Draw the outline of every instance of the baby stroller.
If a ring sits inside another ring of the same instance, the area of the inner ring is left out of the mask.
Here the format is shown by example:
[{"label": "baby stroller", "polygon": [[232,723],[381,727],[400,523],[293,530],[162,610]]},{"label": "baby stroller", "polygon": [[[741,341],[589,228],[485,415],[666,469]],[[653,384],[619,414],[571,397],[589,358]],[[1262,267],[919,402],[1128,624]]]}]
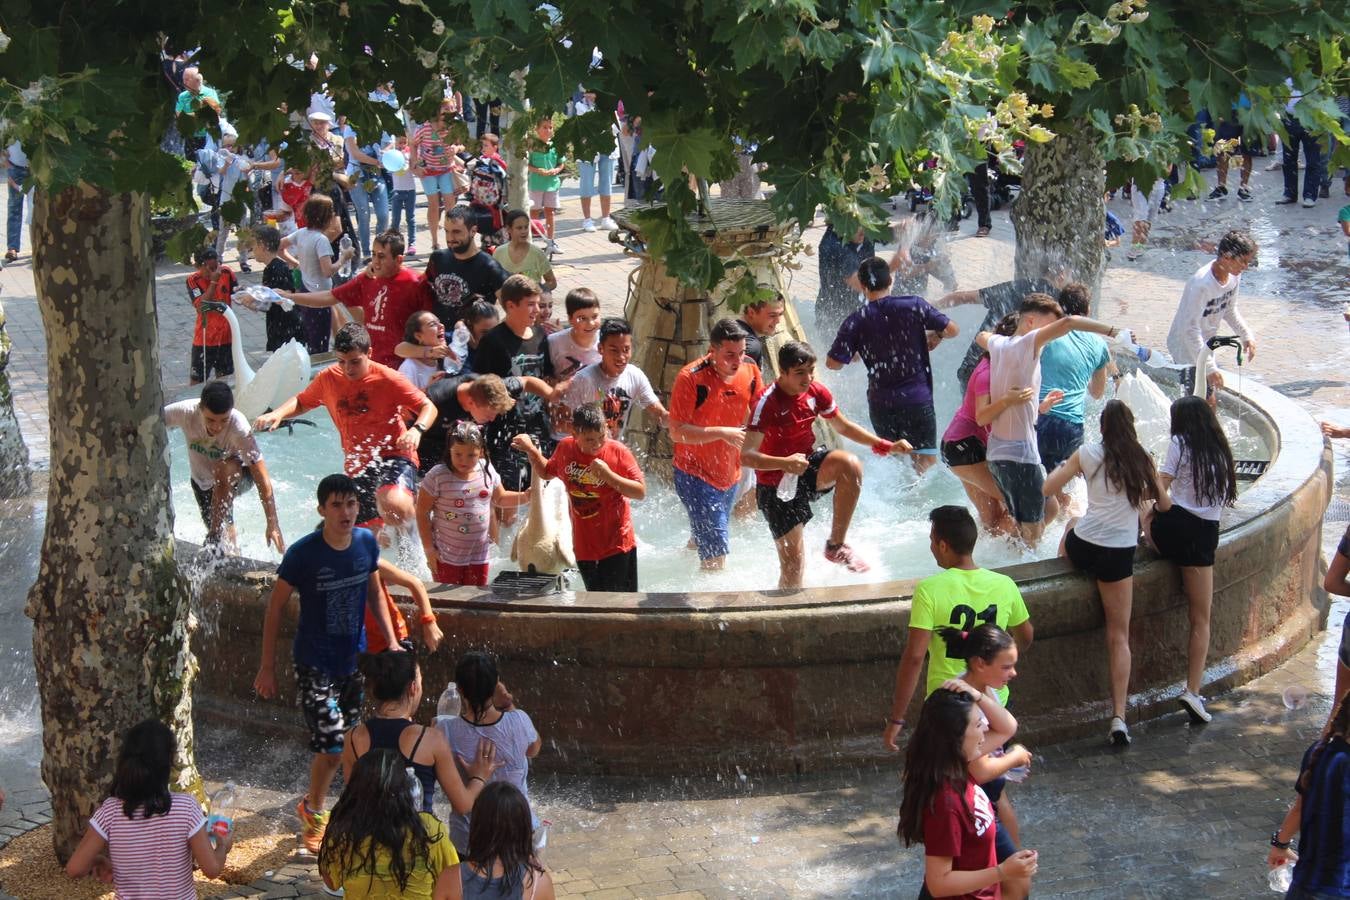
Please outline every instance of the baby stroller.
[{"label": "baby stroller", "polygon": [[469,171],[469,184],[467,195],[470,208],[475,214],[478,232],[484,248],[490,250],[509,241],[505,226],[508,191],[508,173],[500,158],[484,156],[475,161]]}]

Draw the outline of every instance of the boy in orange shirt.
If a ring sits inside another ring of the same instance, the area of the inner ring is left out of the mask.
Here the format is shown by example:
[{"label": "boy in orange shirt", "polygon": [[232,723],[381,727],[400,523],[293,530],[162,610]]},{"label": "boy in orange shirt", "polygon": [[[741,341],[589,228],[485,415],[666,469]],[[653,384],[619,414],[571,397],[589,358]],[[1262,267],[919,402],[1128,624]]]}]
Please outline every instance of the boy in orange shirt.
[{"label": "boy in orange shirt", "polygon": [[198,269],[186,278],[188,295],[198,314],[194,321],[192,347],[190,361],[190,385],[202,384],[213,371],[216,377],[232,375],[234,371],[232,356],[232,333],[228,321],[218,308],[230,305],[233,291],[238,285],[237,278],[231,270],[220,263],[219,253],[213,248],[202,248],[197,254]]}]

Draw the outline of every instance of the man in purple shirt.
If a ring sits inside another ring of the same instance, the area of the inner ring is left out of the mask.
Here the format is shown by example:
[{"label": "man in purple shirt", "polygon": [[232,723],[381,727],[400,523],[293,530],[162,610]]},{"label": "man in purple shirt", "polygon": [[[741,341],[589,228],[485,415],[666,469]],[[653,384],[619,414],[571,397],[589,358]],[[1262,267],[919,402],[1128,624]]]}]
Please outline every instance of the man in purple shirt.
[{"label": "man in purple shirt", "polygon": [[861,262],[857,275],[869,303],[845,319],[825,361],[829,369],[841,369],[859,355],[867,368],[869,411],[874,433],[890,441],[907,441],[915,448],[911,458],[920,475],[936,462],[938,448],[929,352],[939,339],[958,335],[958,325],[920,297],[888,295],[893,280],[886,261],[874,256]]}]

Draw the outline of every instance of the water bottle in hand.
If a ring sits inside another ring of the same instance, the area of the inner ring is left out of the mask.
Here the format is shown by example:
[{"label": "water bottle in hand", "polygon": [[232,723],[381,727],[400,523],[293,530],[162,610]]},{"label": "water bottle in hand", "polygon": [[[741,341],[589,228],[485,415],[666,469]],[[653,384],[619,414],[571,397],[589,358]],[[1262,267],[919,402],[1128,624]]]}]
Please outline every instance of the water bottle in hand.
[{"label": "water bottle in hand", "polygon": [[228,782],[209,798],[209,814],[207,822],[207,834],[212,846],[218,846],[219,842],[233,830],[233,811],[237,798],[236,788],[233,782]]},{"label": "water bottle in hand", "polygon": [[1008,782],[1020,784],[1025,781],[1029,775],[1030,769],[1026,766],[1018,766],[1008,770],[1004,776]]},{"label": "water bottle in hand", "polygon": [[454,355],[454,359],[446,360],[445,369],[453,374],[459,372],[463,366],[469,350],[470,333],[463,321],[458,321],[455,326],[450,343],[450,350]]},{"label": "water bottle in hand", "polygon": [[239,290],[233,297],[243,306],[256,312],[266,312],[271,306],[276,305],[287,311],[293,310],[294,302],[282,297],[272,288],[262,285],[252,285]]},{"label": "water bottle in hand", "polygon": [[780,481],[777,487],[776,494],[778,499],[783,502],[790,502],[795,498],[798,485],[798,475],[788,472],[784,472]]},{"label": "water bottle in hand", "polygon": [[461,699],[455,682],[450,681],[438,700],[437,711],[437,718],[443,717],[454,718],[460,716],[461,706]]},{"label": "water bottle in hand", "polygon": [[339,243],[340,249],[344,254],[353,250],[353,243],[350,234],[346,233],[343,233]]},{"label": "water bottle in hand", "polygon": [[1268,873],[1268,883],[1271,890],[1283,894],[1287,893],[1291,885],[1294,866],[1294,862],[1288,861],[1281,865],[1270,869]]}]

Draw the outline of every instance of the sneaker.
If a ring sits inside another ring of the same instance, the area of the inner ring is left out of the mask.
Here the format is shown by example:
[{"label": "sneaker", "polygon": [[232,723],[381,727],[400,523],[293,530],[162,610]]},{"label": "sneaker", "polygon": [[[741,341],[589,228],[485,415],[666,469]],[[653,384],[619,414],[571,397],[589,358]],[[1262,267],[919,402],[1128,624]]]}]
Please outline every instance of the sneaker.
[{"label": "sneaker", "polygon": [[1218,185],[1212,190],[1208,196],[1208,200],[1223,200],[1228,194],[1228,190],[1226,186],[1222,185]]},{"label": "sneaker", "polygon": [[1122,718],[1117,716],[1112,718],[1108,736],[1109,742],[1113,745],[1119,747],[1125,747],[1130,745],[1131,739],[1126,723]]},{"label": "sneaker", "polygon": [[1131,261],[1137,260],[1144,255],[1147,245],[1141,244],[1133,244],[1127,254],[1127,259]]},{"label": "sneaker", "polygon": [[1304,198],[1301,202],[1302,208],[1314,208],[1317,202],[1315,198]]},{"label": "sneaker", "polygon": [[405,251],[405,257],[414,257],[417,255],[417,251],[414,245],[409,244]]},{"label": "sneaker", "polygon": [[583,231],[590,233],[596,231],[597,227],[592,218],[585,218],[582,224]]},{"label": "sneaker", "polygon": [[618,223],[610,216],[605,216],[602,220],[600,227],[604,230],[609,231],[617,230],[619,227]]},{"label": "sneaker", "polygon": [[306,801],[303,797],[296,808],[297,815],[301,823],[301,837],[304,847],[312,854],[317,855],[321,846],[329,817],[327,812],[315,813],[309,810]]},{"label": "sneaker", "polygon": [[846,544],[831,545],[827,542],[824,552],[825,559],[833,563],[844,565],[850,572],[869,572],[870,566],[859,557],[855,555],[854,551]]},{"label": "sneaker", "polygon": [[239,261],[239,271],[243,273],[251,273],[253,270],[252,266],[246,261]]},{"label": "sneaker", "polygon": [[548,240],[548,247],[547,252],[551,255],[561,255],[562,251],[558,246],[555,240]]},{"label": "sneaker", "polygon": [[1238,187],[1237,194],[1238,198],[1242,201],[1252,201],[1253,197],[1249,189],[1245,186]]},{"label": "sneaker", "polygon": [[1276,202],[1276,205],[1289,205],[1297,203],[1297,199],[1286,195]]},{"label": "sneaker", "polygon": [[1323,199],[1329,199],[1330,193],[1330,183],[1327,182],[1322,184],[1320,188],[1319,197]]},{"label": "sneaker", "polygon": [[1190,717],[1193,724],[1204,724],[1212,721],[1212,715],[1206,710],[1203,698],[1198,695],[1187,690],[1182,693],[1177,700]]}]

